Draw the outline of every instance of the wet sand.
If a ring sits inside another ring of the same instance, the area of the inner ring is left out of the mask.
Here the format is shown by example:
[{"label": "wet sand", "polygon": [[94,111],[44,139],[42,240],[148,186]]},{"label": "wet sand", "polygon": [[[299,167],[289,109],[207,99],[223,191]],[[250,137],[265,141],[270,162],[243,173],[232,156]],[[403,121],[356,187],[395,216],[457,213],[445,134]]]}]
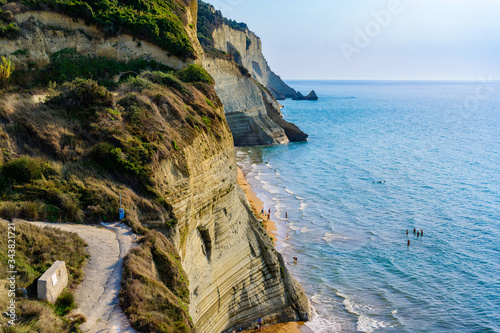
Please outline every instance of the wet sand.
[{"label": "wet sand", "polygon": [[[264,206],[264,204],[257,196],[250,186],[244,175],[242,170],[238,166],[238,183],[245,193],[253,211],[257,218],[264,221],[264,226],[269,235],[273,238],[274,245],[276,246],[277,242],[277,233],[276,223],[269,219],[267,213],[263,214],[261,212]],[[285,323],[264,327],[260,330],[250,330],[246,332],[259,333],[313,333],[313,331],[306,326],[304,322],[288,322],[290,323]]]},{"label": "wet sand", "polygon": [[238,166],[238,183],[245,193],[247,197],[253,211],[255,215],[259,220],[263,220],[265,228],[267,232],[273,239],[274,245],[277,246],[277,230],[275,222],[269,219],[267,212],[268,211],[264,209],[265,214],[262,214],[262,210],[264,207],[264,203],[260,200],[250,186],[244,175],[242,170]]}]

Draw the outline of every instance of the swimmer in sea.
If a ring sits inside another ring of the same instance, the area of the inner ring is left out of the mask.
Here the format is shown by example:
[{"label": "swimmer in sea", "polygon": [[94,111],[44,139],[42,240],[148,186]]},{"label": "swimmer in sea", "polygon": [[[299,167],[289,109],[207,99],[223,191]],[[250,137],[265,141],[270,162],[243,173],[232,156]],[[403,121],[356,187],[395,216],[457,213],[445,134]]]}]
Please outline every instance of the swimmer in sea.
[{"label": "swimmer in sea", "polygon": [[407,236],[409,232],[407,228],[406,233]]},{"label": "swimmer in sea", "polygon": [[407,245],[409,248],[410,244],[410,240],[407,241]]}]

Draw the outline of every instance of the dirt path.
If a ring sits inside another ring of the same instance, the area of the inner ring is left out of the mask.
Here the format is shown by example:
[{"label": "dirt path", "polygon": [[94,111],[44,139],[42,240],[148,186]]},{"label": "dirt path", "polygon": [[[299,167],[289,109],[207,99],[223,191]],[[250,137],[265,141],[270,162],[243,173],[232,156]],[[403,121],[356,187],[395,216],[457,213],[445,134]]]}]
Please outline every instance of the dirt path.
[{"label": "dirt path", "polygon": [[119,305],[118,292],[119,294],[123,265],[123,259],[132,247],[136,237],[127,227],[120,223],[104,224],[98,227],[83,225],[32,222],[36,225],[54,227],[66,231],[76,232],[88,245],[88,251],[90,256],[84,269],[84,279],[75,292],[75,297],[78,307],[74,312],[86,315],[87,321],[80,327],[82,331],[92,333],[135,333],[128,320]]}]

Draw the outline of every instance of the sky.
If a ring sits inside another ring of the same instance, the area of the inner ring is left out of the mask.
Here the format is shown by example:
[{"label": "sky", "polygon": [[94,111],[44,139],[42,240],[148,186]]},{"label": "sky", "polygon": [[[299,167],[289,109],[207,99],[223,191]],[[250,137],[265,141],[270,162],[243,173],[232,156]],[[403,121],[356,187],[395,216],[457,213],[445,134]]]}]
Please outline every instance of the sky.
[{"label": "sky", "polygon": [[455,80],[500,79],[500,0],[261,0],[207,0],[227,17],[247,24],[262,40],[264,53],[273,71],[285,79],[362,79],[385,80]]}]

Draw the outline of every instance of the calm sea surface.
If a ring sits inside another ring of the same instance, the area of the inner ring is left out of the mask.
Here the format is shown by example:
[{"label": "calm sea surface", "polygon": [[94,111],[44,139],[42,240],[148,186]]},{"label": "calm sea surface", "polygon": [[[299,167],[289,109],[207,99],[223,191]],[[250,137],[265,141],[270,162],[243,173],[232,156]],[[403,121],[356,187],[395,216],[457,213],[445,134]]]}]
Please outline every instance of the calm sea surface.
[{"label": "calm sea surface", "polygon": [[[278,249],[284,256],[294,276],[301,282],[314,308],[314,319],[307,325],[317,332],[500,332],[500,84],[433,82],[289,81],[290,85],[305,94],[314,88],[321,99],[317,102],[288,100],[283,102],[285,119],[295,123],[310,135],[309,142],[269,147],[237,148],[237,160],[247,174],[248,180],[278,223],[279,235]],[[413,228],[423,229],[424,237],[413,235]],[[298,264],[291,263],[293,255],[298,257]]]}]

